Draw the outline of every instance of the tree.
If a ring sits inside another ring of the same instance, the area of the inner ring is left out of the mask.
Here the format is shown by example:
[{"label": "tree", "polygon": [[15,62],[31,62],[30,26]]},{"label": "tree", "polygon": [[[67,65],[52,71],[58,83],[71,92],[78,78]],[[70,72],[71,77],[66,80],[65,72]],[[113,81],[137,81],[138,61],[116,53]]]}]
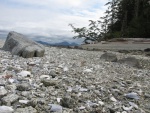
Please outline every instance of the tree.
[{"label": "tree", "polygon": [[150,0],[111,0],[107,3],[106,4],[108,7],[105,13],[105,16],[99,18],[101,19],[96,21],[91,20],[88,28],[85,27],[81,28],[76,28],[71,24],[72,29],[73,27],[73,32],[79,34],[73,38],[85,38],[84,42],[87,43],[88,41],[89,40],[94,41],[107,40],[111,38],[118,38],[122,37],[133,38],[139,37],[137,38],[150,38]]},{"label": "tree", "polygon": [[84,38],[84,41],[83,42],[87,44],[90,43],[87,41],[100,41],[102,36],[101,33],[99,25],[100,21],[97,21],[89,20],[90,24],[88,25],[89,27],[88,28],[84,27],[80,28],[76,28],[71,24],[68,25],[71,26],[73,30],[72,32],[74,32],[76,34],[78,34],[72,38],[75,38],[73,39],[78,38]]}]

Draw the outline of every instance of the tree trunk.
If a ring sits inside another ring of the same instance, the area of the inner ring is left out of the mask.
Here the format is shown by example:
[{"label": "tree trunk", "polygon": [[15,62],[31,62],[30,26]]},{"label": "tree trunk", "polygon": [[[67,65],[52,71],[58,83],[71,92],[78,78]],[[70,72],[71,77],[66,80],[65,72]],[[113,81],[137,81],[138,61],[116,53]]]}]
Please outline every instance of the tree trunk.
[{"label": "tree trunk", "polygon": [[121,32],[121,36],[123,39],[124,35],[125,29],[127,26],[127,13],[129,12],[125,11],[124,18],[122,23]]},{"label": "tree trunk", "polygon": [[138,19],[139,9],[139,4],[140,0],[135,0],[135,19]]}]

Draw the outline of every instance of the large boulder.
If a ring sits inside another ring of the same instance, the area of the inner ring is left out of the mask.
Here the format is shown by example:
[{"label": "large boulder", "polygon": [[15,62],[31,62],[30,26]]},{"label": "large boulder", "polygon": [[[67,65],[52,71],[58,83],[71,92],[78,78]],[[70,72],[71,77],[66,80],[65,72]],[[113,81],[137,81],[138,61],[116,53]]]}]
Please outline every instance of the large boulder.
[{"label": "large boulder", "polygon": [[30,40],[32,39],[29,39],[23,35],[13,31],[11,33],[10,31],[5,42],[4,47],[3,45],[3,50],[9,51],[13,54],[11,55],[17,55],[21,56],[25,58],[36,57],[41,57],[43,56],[45,51],[44,46],[40,45],[42,44],[36,43],[37,42]]},{"label": "large boulder", "polygon": [[118,63],[125,64],[133,67],[140,68],[141,68],[139,60],[134,57],[126,57],[128,58],[123,58],[119,60],[118,59]]},{"label": "large boulder", "polygon": [[117,56],[116,55],[112,53],[107,53],[107,52],[103,54],[102,54],[100,58],[102,60],[110,62],[116,62],[117,60]]}]

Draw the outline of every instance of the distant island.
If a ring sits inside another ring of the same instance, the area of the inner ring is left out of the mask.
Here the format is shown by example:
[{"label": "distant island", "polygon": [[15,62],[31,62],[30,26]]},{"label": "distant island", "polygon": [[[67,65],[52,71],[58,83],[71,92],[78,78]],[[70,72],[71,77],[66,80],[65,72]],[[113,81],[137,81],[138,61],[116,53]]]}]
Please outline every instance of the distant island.
[{"label": "distant island", "polygon": [[66,41],[65,41],[58,43],[50,43],[42,41],[35,41],[37,42],[44,45],[53,46],[78,46],[80,44],[74,43],[70,43]]}]

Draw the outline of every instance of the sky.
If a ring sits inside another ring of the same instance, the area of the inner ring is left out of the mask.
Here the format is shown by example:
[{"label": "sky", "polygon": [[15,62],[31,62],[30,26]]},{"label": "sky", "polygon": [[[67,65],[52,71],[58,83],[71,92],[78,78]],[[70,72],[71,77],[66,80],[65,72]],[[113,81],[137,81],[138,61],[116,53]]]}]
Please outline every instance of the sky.
[{"label": "sky", "polygon": [[74,40],[71,38],[75,35],[71,32],[72,30],[70,26],[68,26],[68,24],[72,24],[76,27],[80,27],[87,26],[88,24],[88,20],[96,20],[100,18],[100,17],[104,15],[104,11],[106,10],[106,6],[103,5],[109,0],[0,0],[0,30],[9,31],[15,31],[23,34],[28,35],[31,37],[34,37],[34,39],[39,40],[50,42],[54,42],[67,41],[72,42],[74,41],[79,42],[82,40]]}]

